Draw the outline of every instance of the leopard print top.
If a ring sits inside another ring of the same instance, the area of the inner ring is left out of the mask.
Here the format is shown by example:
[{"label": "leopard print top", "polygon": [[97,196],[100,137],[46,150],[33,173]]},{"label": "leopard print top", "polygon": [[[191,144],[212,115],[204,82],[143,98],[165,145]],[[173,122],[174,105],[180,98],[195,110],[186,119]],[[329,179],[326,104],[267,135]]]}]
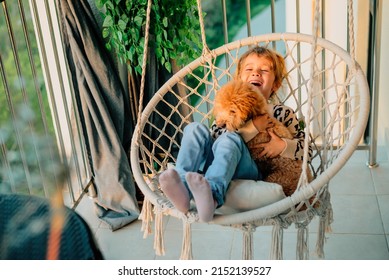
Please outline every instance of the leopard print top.
[{"label": "leopard print top", "polygon": [[[304,153],[304,144],[305,138],[304,125],[305,125],[303,121],[299,121],[293,109],[287,106],[280,104],[278,104],[273,106],[273,116],[287,127],[294,137],[293,140],[286,139],[287,146],[285,150],[281,155],[282,156],[290,158],[297,160],[302,160]],[[226,128],[219,127],[213,122],[211,129],[211,136],[215,139],[226,131]],[[311,145],[308,152],[309,159],[311,158],[313,153]]]}]

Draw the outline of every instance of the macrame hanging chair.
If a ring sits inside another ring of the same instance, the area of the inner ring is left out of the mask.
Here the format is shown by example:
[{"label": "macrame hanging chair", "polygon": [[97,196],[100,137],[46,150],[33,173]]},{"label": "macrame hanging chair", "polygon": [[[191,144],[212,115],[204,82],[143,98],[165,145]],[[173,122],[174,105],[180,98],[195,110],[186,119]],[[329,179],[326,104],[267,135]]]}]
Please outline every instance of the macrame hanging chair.
[{"label": "macrame hanging chair", "polygon": [[[161,87],[142,110],[144,83],[144,70],[142,74],[138,122],[132,139],[131,150],[131,166],[135,180],[145,198],[140,218],[143,222],[144,238],[152,233],[151,226],[155,222],[154,248],[158,256],[165,253],[162,223],[163,215],[170,215],[183,220],[183,240],[180,259],[192,259],[191,236],[191,224],[199,221],[195,206],[186,215],[176,209],[159,188],[158,175],[175,163],[184,127],[193,120],[211,125],[213,99],[219,88],[233,77],[239,56],[250,47],[258,45],[273,48],[284,55],[288,71],[288,75],[278,93],[281,102],[294,109],[300,120],[305,122],[305,147],[302,174],[296,191],[286,198],[279,186],[270,183],[245,180],[233,180],[226,195],[226,205],[220,208],[210,223],[237,228],[243,230],[243,259],[253,259],[253,232],[257,226],[273,225],[270,259],[283,259],[282,239],[284,230],[294,223],[297,229],[296,259],[309,259],[308,238],[308,225],[315,216],[319,216],[319,226],[315,254],[320,258],[324,257],[323,247],[325,238],[325,232],[329,230],[332,219],[332,211],[328,186],[330,180],[345,164],[359,144],[366,128],[370,105],[369,89],[364,73],[354,58],[352,0],[348,1],[349,9],[350,53],[331,42],[317,36],[319,17],[319,0],[316,0],[315,16],[312,35],[293,33],[270,34],[251,37],[227,44],[211,51],[206,45],[203,21],[201,13],[201,1],[197,0],[203,45],[203,54],[178,72]],[[151,1],[149,1],[147,13],[145,49],[147,49],[149,18]],[[308,182],[304,166],[308,167],[315,178]],[[313,155],[308,163],[308,142],[313,148]],[[143,70],[147,59],[147,51],[143,58]]]}]

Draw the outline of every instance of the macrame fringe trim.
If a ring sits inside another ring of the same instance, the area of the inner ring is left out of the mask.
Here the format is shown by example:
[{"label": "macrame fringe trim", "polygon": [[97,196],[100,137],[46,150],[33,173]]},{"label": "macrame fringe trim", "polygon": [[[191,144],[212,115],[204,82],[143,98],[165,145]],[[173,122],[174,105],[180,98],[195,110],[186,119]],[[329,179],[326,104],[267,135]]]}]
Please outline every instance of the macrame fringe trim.
[{"label": "macrame fringe trim", "polygon": [[153,217],[152,203],[149,200],[145,199],[144,200],[142,209],[138,219],[141,220],[142,220],[142,225],[141,230],[144,234],[143,233],[143,238],[147,238],[152,232],[151,227],[151,222],[152,222],[154,218]]},{"label": "macrame fringe trim", "polygon": [[242,259],[245,260],[252,260],[253,258],[253,231],[252,227],[244,227],[243,230],[243,240],[242,255]]},{"label": "macrame fringe trim", "polygon": [[305,225],[297,224],[299,225],[296,225],[298,229],[297,234],[297,241],[296,254],[296,258],[299,260],[305,260],[309,259],[309,254],[308,237],[309,235],[307,226]]},{"label": "macrame fringe trim", "polygon": [[272,234],[272,242],[271,246],[270,259],[277,260],[282,260],[283,258],[283,229],[280,223],[276,223],[273,227]]},{"label": "macrame fringe trim", "polygon": [[317,257],[322,259],[325,257],[324,250],[324,244],[326,240],[326,238],[325,233],[329,233],[332,232],[331,225],[333,221],[333,211],[330,205],[325,213],[325,215],[320,217],[318,232],[317,242],[316,244],[315,253]]},{"label": "macrame fringe trim", "polygon": [[161,256],[165,255],[165,251],[163,233],[163,212],[161,207],[156,207],[154,208],[155,214],[155,228],[154,247],[157,256]]},{"label": "macrame fringe trim", "polygon": [[191,229],[191,223],[184,220],[183,221],[183,237],[182,248],[181,253],[180,260],[191,260],[193,259],[192,248]]},{"label": "macrame fringe trim", "polygon": [[325,231],[326,233],[330,233],[332,232],[332,228],[331,225],[333,221],[333,210],[331,206],[332,205],[330,205],[327,210],[326,212],[326,216]]}]

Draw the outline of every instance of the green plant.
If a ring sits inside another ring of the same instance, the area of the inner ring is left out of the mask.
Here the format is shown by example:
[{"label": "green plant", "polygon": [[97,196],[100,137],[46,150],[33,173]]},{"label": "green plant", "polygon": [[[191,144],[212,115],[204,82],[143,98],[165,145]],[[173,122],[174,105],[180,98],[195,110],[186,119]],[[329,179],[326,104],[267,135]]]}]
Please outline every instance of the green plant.
[{"label": "green plant", "polygon": [[[172,0],[153,0],[150,17],[149,46],[154,52],[159,65],[163,67],[170,72],[172,71],[172,60],[176,61],[178,65],[183,65],[187,63],[200,55],[202,49],[200,38],[200,32],[196,0],[184,0],[180,1]],[[110,50],[114,50],[122,63],[127,63],[130,70],[134,68],[137,73],[142,73],[142,64],[144,49],[144,32],[146,21],[147,0],[96,0],[96,4],[104,16],[102,35],[107,40],[106,47]]]}]

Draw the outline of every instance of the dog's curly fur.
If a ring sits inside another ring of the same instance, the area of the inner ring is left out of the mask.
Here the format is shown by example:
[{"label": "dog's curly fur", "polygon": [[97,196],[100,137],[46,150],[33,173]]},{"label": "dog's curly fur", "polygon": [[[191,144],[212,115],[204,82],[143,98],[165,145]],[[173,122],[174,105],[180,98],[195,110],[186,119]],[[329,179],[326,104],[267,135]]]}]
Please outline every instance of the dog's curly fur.
[{"label": "dog's curly fur", "polygon": [[[267,103],[264,97],[255,86],[245,82],[239,81],[231,81],[222,87],[215,96],[213,112],[217,126],[224,127],[230,131],[235,131],[243,126],[248,120],[260,115],[268,114]],[[296,190],[302,170],[302,161],[287,158],[279,156],[272,158],[258,157],[264,148],[257,148],[256,144],[269,142],[271,138],[268,131],[260,131],[254,138],[247,143],[248,147],[253,158],[258,165],[260,170],[264,177],[264,181],[276,183],[280,184],[283,188],[285,195],[290,196]],[[293,139],[291,132],[280,122],[270,115],[273,125],[272,129],[275,134],[282,138]],[[307,172],[309,181],[312,180],[311,172]]]}]

